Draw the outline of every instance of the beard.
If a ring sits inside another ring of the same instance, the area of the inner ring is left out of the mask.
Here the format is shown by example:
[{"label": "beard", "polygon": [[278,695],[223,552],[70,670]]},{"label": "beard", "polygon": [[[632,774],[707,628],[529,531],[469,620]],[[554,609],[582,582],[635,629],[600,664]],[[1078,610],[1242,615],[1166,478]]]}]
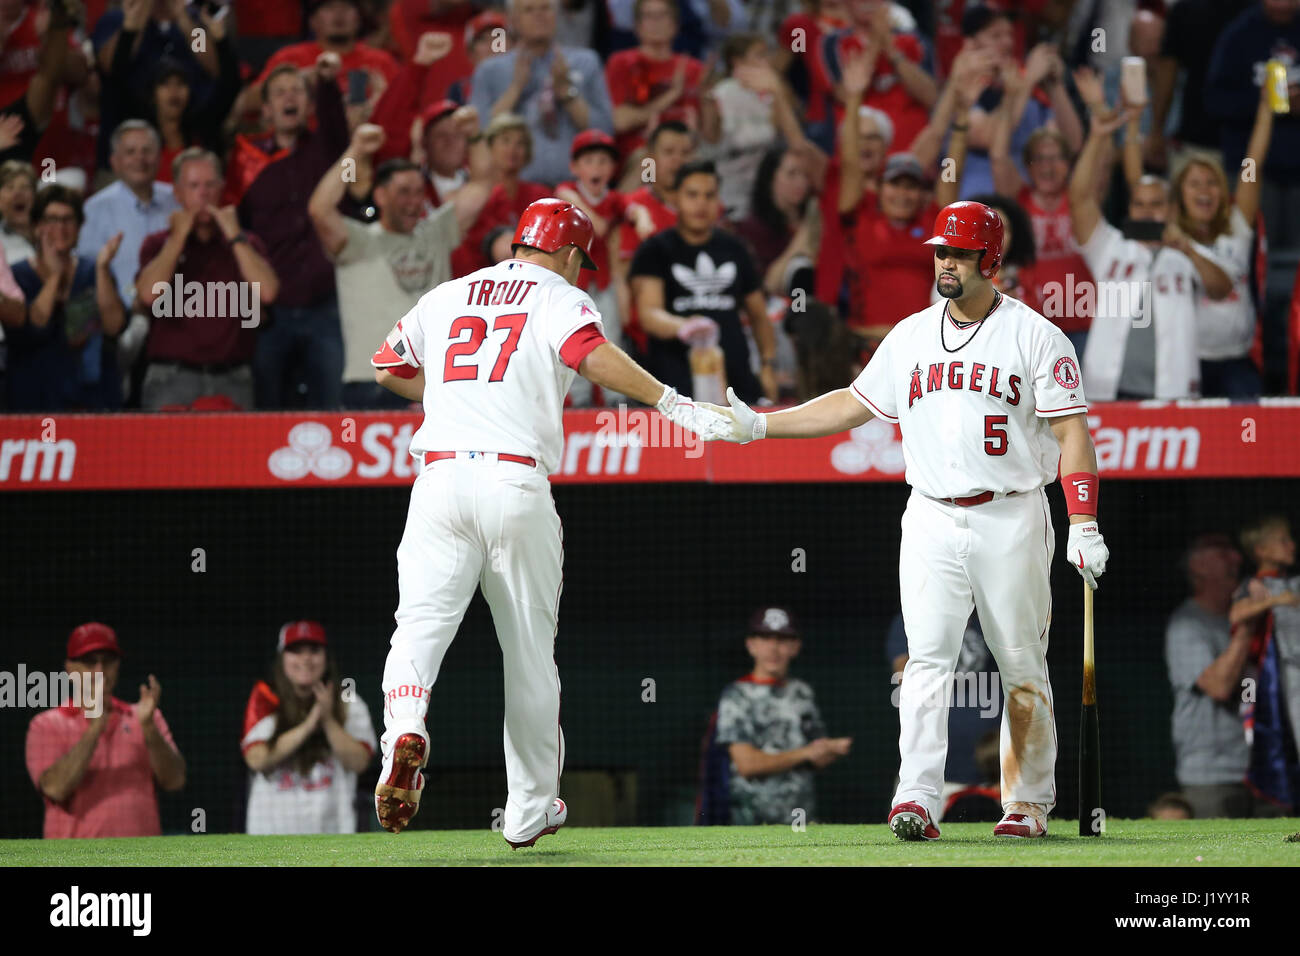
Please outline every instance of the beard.
[{"label": "beard", "polygon": [[[945,274],[936,279],[936,289],[941,297],[949,299],[960,299],[964,293],[964,287],[960,279],[955,276]],[[952,280],[952,284],[945,286],[942,282],[943,278],[948,278]]]}]

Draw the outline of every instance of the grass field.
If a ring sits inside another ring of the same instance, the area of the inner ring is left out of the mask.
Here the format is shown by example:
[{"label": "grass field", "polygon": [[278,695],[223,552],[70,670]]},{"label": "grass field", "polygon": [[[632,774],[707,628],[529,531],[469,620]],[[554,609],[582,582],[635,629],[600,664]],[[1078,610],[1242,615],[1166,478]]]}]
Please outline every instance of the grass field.
[{"label": "grass field", "polygon": [[894,866],[1237,866],[1300,865],[1300,843],[1286,840],[1300,829],[1300,818],[1271,820],[1166,822],[1111,820],[1101,838],[1079,838],[1074,820],[1053,821],[1051,834],[1044,840],[998,840],[991,835],[992,824],[942,825],[943,839],[932,843],[899,843],[884,825],[815,825],[800,833],[784,827],[732,828],[566,828],[529,849],[513,851],[498,833],[487,831],[413,831],[399,835],[375,834],[282,837],[235,835],[209,835],[74,841],[0,840],[0,866],[486,866],[499,865],[662,866],[871,865]]}]

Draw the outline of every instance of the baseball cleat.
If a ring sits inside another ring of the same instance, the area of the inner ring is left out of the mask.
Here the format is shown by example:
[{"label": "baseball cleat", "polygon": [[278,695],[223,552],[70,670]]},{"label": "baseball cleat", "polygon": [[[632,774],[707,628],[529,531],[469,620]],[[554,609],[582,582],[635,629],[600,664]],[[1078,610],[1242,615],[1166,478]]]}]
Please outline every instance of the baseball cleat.
[{"label": "baseball cleat", "polygon": [[567,807],[562,799],[556,798],[546,816],[546,824],[537,834],[523,841],[517,842],[506,839],[513,849],[532,847],[540,837],[556,833],[567,821]]},{"label": "baseball cleat", "polygon": [[418,810],[424,778],[420,770],[426,759],[428,743],[419,733],[405,733],[398,737],[382,764],[379,781],[375,789],[375,804],[379,823],[384,829],[398,834],[407,826]]},{"label": "baseball cleat", "polygon": [[889,814],[887,822],[895,836],[902,841],[934,840],[940,838],[940,831],[931,821],[928,813],[924,807],[914,802],[905,802],[894,807]]},{"label": "baseball cleat", "polygon": [[994,835],[1000,837],[1023,838],[1043,837],[1047,835],[1047,817],[1045,805],[1019,802],[1014,802],[1009,804],[1003,818],[994,828]]}]

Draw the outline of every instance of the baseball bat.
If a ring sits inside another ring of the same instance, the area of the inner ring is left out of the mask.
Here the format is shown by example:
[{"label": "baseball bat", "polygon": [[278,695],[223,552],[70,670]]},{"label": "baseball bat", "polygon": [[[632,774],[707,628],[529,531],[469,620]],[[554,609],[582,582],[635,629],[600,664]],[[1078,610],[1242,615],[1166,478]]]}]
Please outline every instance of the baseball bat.
[{"label": "baseball bat", "polygon": [[1094,619],[1093,590],[1085,580],[1083,584],[1084,596],[1084,640],[1082,706],[1079,754],[1080,785],[1079,796],[1079,836],[1097,836],[1101,834],[1102,820],[1093,815],[1101,806],[1099,733],[1094,651]]}]

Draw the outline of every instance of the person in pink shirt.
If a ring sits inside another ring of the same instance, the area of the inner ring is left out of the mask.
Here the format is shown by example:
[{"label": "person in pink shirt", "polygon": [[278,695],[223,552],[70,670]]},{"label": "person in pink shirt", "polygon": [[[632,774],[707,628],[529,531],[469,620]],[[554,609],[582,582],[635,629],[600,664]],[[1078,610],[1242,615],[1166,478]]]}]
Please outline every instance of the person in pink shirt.
[{"label": "person in pink shirt", "polygon": [[[26,759],[29,775],[45,802],[44,836],[48,839],[161,835],[161,828],[155,784],[169,791],[180,790],[185,784],[186,764],[158,707],[161,686],[153,674],[139,687],[140,699],[134,705],[114,697],[122,655],[115,631],[102,623],[90,622],[75,628],[68,639],[65,666],[67,673],[81,675],[83,691],[79,707],[72,703],[44,711],[31,721],[26,741]],[[103,707],[94,692],[94,674],[102,674]]]}]

